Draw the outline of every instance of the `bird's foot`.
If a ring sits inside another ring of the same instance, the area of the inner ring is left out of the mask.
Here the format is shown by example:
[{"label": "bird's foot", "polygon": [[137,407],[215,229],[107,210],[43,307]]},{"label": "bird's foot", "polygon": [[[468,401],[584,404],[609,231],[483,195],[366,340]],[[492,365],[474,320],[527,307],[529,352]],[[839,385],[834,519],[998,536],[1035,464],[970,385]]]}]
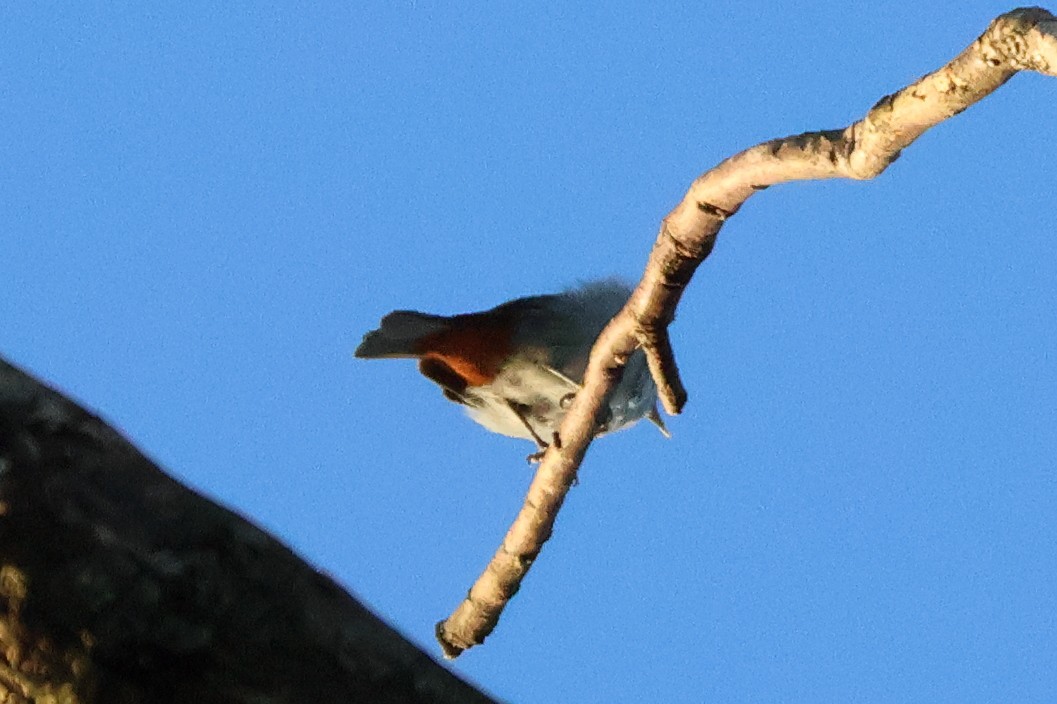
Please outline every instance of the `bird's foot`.
[{"label": "bird's foot", "polygon": [[540,462],[546,453],[548,449],[552,446],[559,450],[562,450],[562,442],[559,434],[556,430],[552,435],[552,440],[550,444],[544,443],[537,437],[537,442],[538,450],[530,454],[526,457],[526,461],[531,464]]}]

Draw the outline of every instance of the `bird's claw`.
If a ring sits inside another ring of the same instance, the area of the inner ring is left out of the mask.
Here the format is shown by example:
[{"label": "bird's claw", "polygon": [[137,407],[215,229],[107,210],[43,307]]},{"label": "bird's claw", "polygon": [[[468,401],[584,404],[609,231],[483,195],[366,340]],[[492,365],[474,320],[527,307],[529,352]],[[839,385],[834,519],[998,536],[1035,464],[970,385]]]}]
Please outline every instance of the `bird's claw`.
[{"label": "bird's claw", "polygon": [[559,434],[556,430],[552,435],[552,442],[548,444],[542,442],[537,438],[538,451],[527,455],[526,460],[530,465],[541,461],[548,449],[552,446],[559,450],[562,450],[562,442]]}]

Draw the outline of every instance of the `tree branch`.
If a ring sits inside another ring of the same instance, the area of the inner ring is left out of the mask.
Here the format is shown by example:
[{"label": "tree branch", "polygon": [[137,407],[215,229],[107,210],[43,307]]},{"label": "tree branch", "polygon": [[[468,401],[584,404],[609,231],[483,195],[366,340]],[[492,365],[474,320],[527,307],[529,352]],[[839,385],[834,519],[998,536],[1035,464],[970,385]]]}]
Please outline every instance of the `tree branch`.
[{"label": "tree branch", "polygon": [[996,90],[1019,71],[1028,70],[1057,77],[1057,18],[1041,8],[1023,8],[998,16],[981,36],[947,65],[880,101],[861,120],[844,129],[812,132],[762,143],[729,158],[695,180],[681,203],[664,218],[641,280],[623,310],[604,329],[593,348],[584,382],[561,427],[562,448],[549,448],[528,491],[524,504],[489,565],[454,612],[437,626],[437,638],[449,659],[485,640],[553,529],[554,521],[589,446],[603,402],[616,383],[624,361],[640,345],[645,351],[665,409],[675,415],[688,398],[680,379],[667,332],[684,289],[700,263],[711,253],[720,228],[753,194],[772,185],[793,181],[832,178],[870,179],[882,173],[904,149],[928,129],[957,114]]}]

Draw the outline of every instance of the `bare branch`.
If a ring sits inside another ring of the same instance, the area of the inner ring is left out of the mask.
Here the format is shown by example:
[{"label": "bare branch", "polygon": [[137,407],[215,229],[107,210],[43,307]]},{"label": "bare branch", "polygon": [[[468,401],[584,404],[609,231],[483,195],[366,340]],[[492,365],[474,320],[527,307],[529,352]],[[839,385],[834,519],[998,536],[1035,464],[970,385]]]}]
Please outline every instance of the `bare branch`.
[{"label": "bare branch", "polygon": [[999,16],[977,40],[948,64],[874,105],[863,119],[842,130],[812,132],[761,143],[726,160],[694,181],[681,203],[665,217],[642,278],[623,310],[607,326],[594,345],[582,387],[561,426],[562,449],[551,447],[545,455],[522,508],[492,561],[455,612],[438,626],[437,636],[449,659],[484,640],[497,623],[501,613],[551,532],[556,516],[591,441],[602,404],[616,382],[624,360],[639,346],[644,347],[666,411],[678,414],[686,400],[667,333],[680,298],[698,265],[710,254],[721,226],[755,193],[771,185],[793,181],[832,178],[870,179],[882,173],[906,147],[930,128],[955,115],[992,93],[1019,71],[1029,70],[1057,77],[1057,18],[1042,8],[1022,8]]}]

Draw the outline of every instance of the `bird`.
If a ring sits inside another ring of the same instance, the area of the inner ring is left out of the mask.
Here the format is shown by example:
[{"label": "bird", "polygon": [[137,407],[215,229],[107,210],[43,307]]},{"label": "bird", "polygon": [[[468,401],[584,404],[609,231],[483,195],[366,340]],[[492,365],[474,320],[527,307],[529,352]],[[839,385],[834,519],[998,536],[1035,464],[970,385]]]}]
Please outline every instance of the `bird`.
[{"label": "bird", "polygon": [[[631,294],[631,288],[618,278],[588,282],[558,293],[517,298],[485,311],[447,316],[400,309],[383,316],[378,328],[367,332],[354,354],[358,358],[417,358],[419,373],[440,387],[445,398],[463,406],[470,418],[489,430],[507,436],[532,440],[539,450],[528,458],[537,461],[551,443],[560,443],[558,429],[581,384],[591,348],[603,328],[621,310]],[[596,435],[614,432],[647,417],[666,437],[670,436],[657,410],[657,391],[642,350],[634,351],[598,422]]]}]

